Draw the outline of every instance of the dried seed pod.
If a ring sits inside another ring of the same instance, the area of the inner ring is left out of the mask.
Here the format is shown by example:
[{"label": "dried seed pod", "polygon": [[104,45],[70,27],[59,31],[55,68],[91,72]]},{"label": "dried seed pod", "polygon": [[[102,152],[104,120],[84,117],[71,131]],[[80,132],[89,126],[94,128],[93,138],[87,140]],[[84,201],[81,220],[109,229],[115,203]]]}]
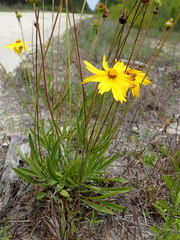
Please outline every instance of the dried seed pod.
[{"label": "dried seed pod", "polygon": [[105,6],[103,14],[103,18],[107,18],[109,14],[109,11],[106,6]]},{"label": "dried seed pod", "polygon": [[153,11],[153,14],[156,15],[159,13],[159,10],[157,6]]},{"label": "dried seed pod", "polygon": [[96,10],[101,13],[105,10],[105,6],[104,3],[100,2],[101,3],[98,3]]},{"label": "dried seed pod", "polygon": [[127,21],[128,15],[127,14],[127,10],[125,10],[125,11],[119,18],[119,23],[121,24],[125,24]]},{"label": "dried seed pod", "polygon": [[151,0],[141,0],[142,3],[145,4],[149,2]]}]

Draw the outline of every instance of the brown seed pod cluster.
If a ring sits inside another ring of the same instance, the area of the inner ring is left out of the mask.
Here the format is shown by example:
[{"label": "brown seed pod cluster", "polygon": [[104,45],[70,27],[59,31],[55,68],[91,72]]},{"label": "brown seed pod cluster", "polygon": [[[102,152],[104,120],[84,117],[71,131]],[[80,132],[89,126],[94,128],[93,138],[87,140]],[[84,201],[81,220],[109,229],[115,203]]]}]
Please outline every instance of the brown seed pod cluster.
[{"label": "brown seed pod cluster", "polygon": [[109,13],[109,11],[105,4],[101,2],[99,3],[98,3],[97,7],[97,11],[101,13],[103,13],[103,18],[107,18]]}]

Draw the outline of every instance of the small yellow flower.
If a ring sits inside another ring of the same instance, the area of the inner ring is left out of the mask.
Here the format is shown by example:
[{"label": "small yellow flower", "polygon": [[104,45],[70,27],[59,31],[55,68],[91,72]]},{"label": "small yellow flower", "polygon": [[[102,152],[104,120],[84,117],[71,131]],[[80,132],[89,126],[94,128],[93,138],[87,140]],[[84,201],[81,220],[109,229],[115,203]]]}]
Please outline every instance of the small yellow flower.
[{"label": "small yellow flower", "polygon": [[104,70],[100,70],[93,66],[93,65],[86,61],[84,61],[85,64],[87,69],[91,72],[95,74],[95,75],[89,77],[85,79],[84,79],[82,83],[93,82],[99,82],[98,89],[100,94],[102,94],[111,90],[114,98],[116,101],[125,102],[126,100],[126,94],[128,90],[132,85],[131,80],[130,82],[129,77],[124,71],[126,67],[125,66],[122,62],[116,62],[114,66],[111,68],[108,67],[108,61],[107,63],[106,58],[104,55],[103,59],[102,64]]},{"label": "small yellow flower", "polygon": [[130,87],[131,91],[132,91],[132,95],[137,98],[139,98],[140,94],[140,89],[141,85],[147,85],[151,84],[151,81],[147,80],[149,79],[146,75],[146,74],[139,70],[131,69],[133,68],[128,67],[126,71],[126,73],[129,77],[129,79],[131,82],[132,87]]},{"label": "small yellow flower", "polygon": [[[15,53],[19,55],[20,55],[23,49],[26,51],[28,51],[28,47],[26,46],[24,42],[20,41],[22,40],[17,39],[15,43],[12,43],[8,45],[5,46],[3,46],[12,50],[14,50]],[[25,43],[30,43],[31,42],[27,42]]]}]

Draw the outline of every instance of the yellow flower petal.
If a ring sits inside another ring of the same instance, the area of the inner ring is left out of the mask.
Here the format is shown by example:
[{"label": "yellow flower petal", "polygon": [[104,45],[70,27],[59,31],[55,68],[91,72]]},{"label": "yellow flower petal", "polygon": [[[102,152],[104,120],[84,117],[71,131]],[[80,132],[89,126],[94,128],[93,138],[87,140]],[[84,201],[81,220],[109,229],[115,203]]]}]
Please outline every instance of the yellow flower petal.
[{"label": "yellow flower petal", "polygon": [[108,71],[109,67],[108,69],[108,62],[106,60],[106,56],[103,56],[103,58],[102,65],[105,71]]},{"label": "yellow flower petal", "polygon": [[113,65],[113,69],[114,69],[119,72],[124,72],[126,68],[126,67],[123,62],[118,62],[120,61],[116,62],[114,66]]},{"label": "yellow flower petal", "polygon": [[[19,55],[20,55],[23,49],[26,51],[28,51],[28,47],[26,46],[24,42],[22,42],[22,41],[18,39],[15,43],[9,44],[3,47],[9,48],[10,50],[14,50],[15,53]],[[26,42],[26,43],[30,43],[31,42]]]},{"label": "yellow flower petal", "polygon": [[109,81],[109,79],[104,80],[106,81],[102,81],[101,84],[100,82],[98,86],[99,92],[100,93],[102,94],[111,90],[112,86],[112,81]]},{"label": "yellow flower petal", "polygon": [[96,68],[91,64],[87,61],[85,59],[84,62],[86,66],[87,69],[91,72],[95,74],[101,74],[102,72],[103,71]]},{"label": "yellow flower petal", "polygon": [[125,88],[119,85],[118,82],[114,82],[112,86],[112,90],[113,96],[114,97],[116,101],[125,102],[126,100],[126,92]]},{"label": "yellow flower petal", "polygon": [[140,96],[140,88],[139,84],[137,85],[133,88],[131,89],[132,93],[133,96],[137,98],[141,97]]},{"label": "yellow flower petal", "polygon": [[94,75],[92,76],[91,76],[83,80],[82,84],[89,82],[99,82],[103,81],[104,76],[102,75]]}]

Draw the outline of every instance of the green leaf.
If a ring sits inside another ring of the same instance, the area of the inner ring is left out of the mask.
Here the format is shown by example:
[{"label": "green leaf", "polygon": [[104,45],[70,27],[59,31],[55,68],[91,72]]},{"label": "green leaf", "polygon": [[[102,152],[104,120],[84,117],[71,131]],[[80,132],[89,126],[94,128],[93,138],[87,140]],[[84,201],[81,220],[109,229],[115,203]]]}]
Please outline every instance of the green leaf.
[{"label": "green leaf", "polygon": [[115,191],[110,193],[109,193],[95,197],[86,197],[87,199],[94,200],[103,199],[111,197],[111,196],[119,194],[119,191]]},{"label": "green leaf", "polygon": [[165,213],[166,211],[161,207],[156,204],[153,204],[153,205],[164,219],[165,221]]},{"label": "green leaf", "polygon": [[151,226],[150,228],[152,232],[153,232],[157,235],[158,235],[162,232],[161,231],[158,227],[154,226]]},{"label": "green leaf", "polygon": [[164,175],[164,180],[171,194],[173,190],[175,185],[175,180],[171,177],[167,175]]},{"label": "green leaf", "polygon": [[164,200],[157,200],[156,203],[160,206],[165,209],[168,209],[169,207],[168,202]]},{"label": "green leaf", "polygon": [[27,176],[22,172],[21,173],[21,168],[18,169],[14,168],[13,169],[16,173],[18,175],[26,181],[30,183],[30,184],[37,185],[39,185],[37,183]]},{"label": "green leaf", "polygon": [[111,210],[105,207],[95,203],[90,202],[83,200],[84,203],[94,209],[98,211],[112,215],[114,214]]},{"label": "green leaf", "polygon": [[27,176],[36,177],[42,177],[42,175],[39,176],[39,175],[32,170],[25,168],[19,168],[21,172],[22,173]]},{"label": "green leaf", "polygon": [[121,187],[119,188],[102,188],[105,190],[111,191],[115,191],[119,193],[119,194],[122,193],[120,194],[125,193],[126,193],[134,189],[131,187]]},{"label": "green leaf", "polygon": [[105,169],[109,166],[119,158],[120,154],[119,153],[110,158],[108,160],[108,157],[106,161],[105,159],[98,167],[97,165],[96,171],[101,171]]},{"label": "green leaf", "polygon": [[105,182],[115,182],[124,183],[128,183],[129,181],[127,179],[119,177],[116,177],[111,179],[105,178],[91,178],[93,181],[102,182],[100,181]]},{"label": "green leaf", "polygon": [[59,178],[56,174],[55,169],[54,171],[54,166],[52,162],[52,159],[51,158],[47,158],[47,169],[50,176],[52,178],[58,182],[59,182]]},{"label": "green leaf", "polygon": [[59,108],[61,103],[60,101],[58,102],[57,102],[53,108],[53,112]]},{"label": "green leaf", "polygon": [[86,188],[87,188],[95,192],[101,193],[104,192],[103,188],[91,185],[84,184],[83,186]]},{"label": "green leaf", "polygon": [[46,193],[42,192],[40,192],[36,194],[35,197],[35,198],[39,200],[44,198],[46,195]]},{"label": "green leaf", "polygon": [[123,212],[121,211],[125,211],[126,208],[120,205],[114,203],[101,200],[99,202],[108,207],[112,209],[113,210]]},{"label": "green leaf", "polygon": [[180,192],[178,192],[176,200],[176,203],[174,204],[178,205],[180,202]]},{"label": "green leaf", "polygon": [[84,139],[82,131],[80,124],[80,122],[81,122],[79,117],[77,117],[77,132],[78,138],[81,144],[84,145]]},{"label": "green leaf", "polygon": [[31,154],[36,155],[37,155],[37,152],[35,148],[33,140],[31,134],[29,134],[29,138],[28,138],[31,151]]},{"label": "green leaf", "polygon": [[59,192],[62,196],[63,196],[67,198],[71,197],[70,196],[69,193],[65,190],[64,189]]}]

